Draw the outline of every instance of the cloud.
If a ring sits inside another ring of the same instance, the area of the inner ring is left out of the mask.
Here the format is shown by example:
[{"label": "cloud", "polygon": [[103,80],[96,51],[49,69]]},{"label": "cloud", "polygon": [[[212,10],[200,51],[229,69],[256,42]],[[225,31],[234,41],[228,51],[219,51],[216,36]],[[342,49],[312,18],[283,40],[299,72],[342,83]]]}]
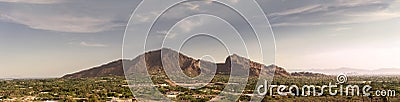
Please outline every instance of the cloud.
[{"label": "cloud", "polygon": [[231,2],[235,4],[239,2],[241,0],[228,0]]},{"label": "cloud", "polygon": [[350,24],[358,23],[366,23],[371,22],[388,20],[398,18],[400,18],[400,14],[399,10],[391,9],[390,6],[396,3],[392,0],[350,0],[352,1],[346,0],[334,0],[332,1],[327,1],[324,3],[304,4],[300,6],[293,8],[288,8],[271,12],[268,16],[270,19],[272,25],[277,27],[282,26],[301,26],[324,25]]},{"label": "cloud", "polygon": [[104,44],[92,43],[88,43],[83,41],[79,43],[80,46],[89,47],[108,47],[108,46]]},{"label": "cloud", "polygon": [[196,27],[201,26],[205,24],[206,24],[207,20],[208,21],[210,20],[206,18],[208,17],[194,17],[193,19],[193,17],[190,19],[186,19],[178,23],[180,24],[177,25],[178,29],[179,30],[185,33],[192,31],[192,29],[194,29]]},{"label": "cloud", "polygon": [[187,8],[191,10],[194,10],[198,11],[200,6],[199,4],[189,3],[191,2],[186,2],[182,4],[188,7]]},{"label": "cloud", "polygon": [[120,20],[122,17],[117,18],[112,16],[106,15],[106,13],[113,14],[109,12],[105,12],[105,14],[97,14],[97,12],[92,11],[88,10],[76,11],[77,9],[72,8],[68,10],[62,7],[71,7],[67,5],[63,5],[59,7],[55,7],[52,5],[32,5],[32,7],[27,7],[15,6],[10,5],[10,7],[3,7],[5,8],[0,7],[0,20],[14,23],[24,25],[28,27],[33,29],[53,31],[61,32],[82,33],[93,33],[107,31],[120,27],[125,26],[125,22],[120,22],[123,20]]},{"label": "cloud", "polygon": [[196,27],[202,26],[204,24],[209,20],[203,17],[194,17],[196,18],[191,17],[193,18],[183,20],[176,24],[174,28],[170,32],[166,31],[158,31],[156,32],[158,36],[165,37],[168,33],[168,36],[166,38],[172,39],[176,37],[178,36],[176,35],[189,33],[194,30],[192,29],[196,29]]},{"label": "cloud", "polygon": [[340,28],[335,28],[334,31],[340,31],[351,30],[353,28],[345,27],[338,27]]},{"label": "cloud", "polygon": [[110,19],[99,18],[89,17],[81,17],[70,15],[42,15],[26,13],[12,12],[13,13],[5,14],[1,14],[0,16],[3,18],[15,23],[25,25],[33,29],[47,30],[54,31],[66,32],[85,33],[92,33],[104,31],[111,29],[115,27],[121,26],[123,25],[116,24]]},{"label": "cloud", "polygon": [[[105,0],[99,0],[95,3],[91,3],[94,1],[89,0],[79,1],[71,0],[67,3],[62,0],[49,0],[48,4],[44,5],[30,4],[19,4],[23,2],[25,3],[28,2],[45,3],[47,0],[43,0],[23,1],[17,0],[18,3],[4,3],[0,2],[0,20],[6,22],[14,23],[27,26],[32,29],[52,31],[58,32],[79,33],[94,33],[114,30],[115,29],[123,29],[127,22],[134,7],[130,8],[139,2],[137,1],[131,1],[125,0],[125,2],[116,2]],[[54,3],[59,2],[56,4],[50,4],[50,2]],[[14,2],[13,0],[8,2]]]},{"label": "cloud", "polygon": [[336,0],[336,4],[339,6],[353,7],[366,5],[373,4],[382,3],[386,3],[384,2],[389,0],[350,0],[352,1],[346,0]]},{"label": "cloud", "polygon": [[[166,38],[169,38],[169,39],[175,38],[177,34],[178,35],[176,32],[170,32],[168,33],[168,31],[157,31],[157,32],[161,37],[165,37],[166,36]],[[167,35],[168,34],[168,35]]]},{"label": "cloud", "polygon": [[140,15],[136,15],[136,18],[134,19],[137,19],[141,22],[148,22],[150,20],[150,16]]},{"label": "cloud", "polygon": [[317,5],[312,5],[298,8],[286,10],[286,11],[272,13],[268,16],[280,16],[289,15],[301,13],[311,11],[321,7],[321,5],[319,4]]},{"label": "cloud", "polygon": [[0,0],[0,2],[4,2],[17,3],[21,3],[36,4],[51,4],[63,2],[63,0]]},{"label": "cloud", "polygon": [[143,14],[136,14],[134,19],[136,19],[140,21],[141,22],[150,22],[151,18],[154,18],[158,16],[160,11],[159,12],[153,11],[154,12],[150,12]]}]

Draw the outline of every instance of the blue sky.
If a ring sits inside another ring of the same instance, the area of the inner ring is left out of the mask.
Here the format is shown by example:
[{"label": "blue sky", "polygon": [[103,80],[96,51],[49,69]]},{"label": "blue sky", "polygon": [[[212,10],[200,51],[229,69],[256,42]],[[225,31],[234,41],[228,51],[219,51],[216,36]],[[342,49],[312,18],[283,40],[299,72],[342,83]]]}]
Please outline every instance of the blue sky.
[{"label": "blue sky", "polygon": [[[56,77],[121,58],[122,41],[125,27],[134,8],[138,5],[139,1],[131,0],[121,0],[117,2],[108,0],[0,0],[0,70],[0,77]],[[277,50],[276,55],[276,64],[291,69],[326,69],[346,67],[365,69],[390,68],[400,68],[398,61],[400,57],[400,36],[398,27],[400,26],[400,1],[396,0],[258,0],[272,25],[276,39]],[[201,20],[201,18],[192,18],[191,21],[183,22],[180,29],[190,31],[197,26],[210,24],[212,20]],[[141,15],[142,20],[146,21],[148,17],[155,16],[151,11],[148,15]],[[230,0],[231,4],[240,5],[243,0]],[[208,26],[212,28],[220,28],[217,26]],[[195,8],[199,5],[188,5]],[[219,59],[226,55],[220,54]]]}]

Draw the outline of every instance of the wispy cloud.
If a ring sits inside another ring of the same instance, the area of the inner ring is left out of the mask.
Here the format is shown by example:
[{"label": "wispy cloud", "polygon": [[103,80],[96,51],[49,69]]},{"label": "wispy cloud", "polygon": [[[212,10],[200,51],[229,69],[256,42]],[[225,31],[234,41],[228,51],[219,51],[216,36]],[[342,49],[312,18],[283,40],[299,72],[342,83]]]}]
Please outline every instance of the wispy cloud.
[{"label": "wispy cloud", "polygon": [[[113,30],[117,28],[123,28],[126,24],[130,13],[132,9],[128,8],[123,2],[118,2],[111,5],[105,1],[99,1],[94,4],[89,1],[68,1],[68,3],[64,2],[64,0],[10,0],[6,2],[16,2],[11,4],[1,3],[7,0],[0,0],[0,20],[2,21],[14,23],[24,25],[32,29],[44,30],[60,32],[77,33],[94,33],[108,31]],[[19,4],[21,3],[30,3],[28,4]],[[122,5],[120,6],[113,6],[115,5]],[[52,3],[58,3],[56,4],[50,4]],[[40,3],[43,4],[36,5]]]},{"label": "wispy cloud", "polygon": [[161,11],[156,12],[158,11],[156,11],[152,11],[154,12],[150,12],[143,14],[136,14],[134,19],[136,19],[140,21],[141,22],[150,22],[150,19],[153,18],[157,17]]},{"label": "wispy cloud", "polygon": [[80,46],[89,47],[108,47],[108,45],[96,43],[88,43],[83,41],[79,43]]},{"label": "wispy cloud", "polygon": [[230,2],[235,3],[235,4],[239,2],[241,0],[229,0]]},{"label": "wispy cloud", "polygon": [[37,4],[51,4],[63,2],[65,0],[0,0],[0,2],[4,2],[17,3],[22,3]]},{"label": "wispy cloud", "polygon": [[179,35],[175,32],[161,31],[157,31],[158,34],[160,34],[160,36],[165,37],[166,35],[166,38],[170,38],[171,39],[176,37],[176,35]]},{"label": "wispy cloud", "polygon": [[204,18],[199,17],[201,18],[199,19],[193,19],[189,20],[187,19],[179,23],[182,23],[178,25],[178,27],[181,31],[185,32],[189,32],[193,30],[192,29],[198,26],[200,26],[206,23],[203,22],[205,22]]},{"label": "wispy cloud", "polygon": [[295,14],[301,13],[308,12],[315,10],[321,7],[321,6],[319,3],[318,5],[314,5],[306,6],[298,8],[286,10],[281,12],[275,12],[268,15],[270,16],[283,16]]},{"label": "wispy cloud", "polygon": [[170,32],[166,31],[157,31],[158,34],[164,35],[168,34],[168,37],[166,38],[174,38],[178,36],[176,35],[182,34],[186,34],[191,32],[195,29],[199,29],[197,28],[203,26],[209,22],[210,22],[210,19],[206,17],[193,16],[193,17],[188,18],[183,20],[176,24],[174,28]]},{"label": "wispy cloud", "polygon": [[330,25],[345,24],[364,23],[388,20],[396,18],[400,18],[400,13],[398,10],[390,9],[390,6],[398,2],[391,0],[350,0],[352,1],[344,0],[332,0],[334,1],[329,1],[325,3],[305,5],[296,8],[286,9],[278,11],[273,12],[268,15],[270,19],[273,26],[299,26],[322,25]]},{"label": "wispy cloud", "polygon": [[20,24],[25,25],[33,29],[47,30],[54,31],[66,32],[87,33],[91,33],[104,31],[123,25],[116,24],[110,19],[103,18],[85,17],[81,17],[70,15],[41,15],[26,13],[14,12],[12,12],[8,14],[1,14],[0,16],[4,19],[6,19],[12,22]]},{"label": "wispy cloud", "polygon": [[340,31],[351,30],[353,28],[347,27],[338,27],[340,28],[335,28],[334,31]]},{"label": "wispy cloud", "polygon": [[187,3],[183,3],[183,5],[187,6],[188,9],[193,10],[199,10],[200,5],[198,4],[191,3],[189,2],[185,2]]}]

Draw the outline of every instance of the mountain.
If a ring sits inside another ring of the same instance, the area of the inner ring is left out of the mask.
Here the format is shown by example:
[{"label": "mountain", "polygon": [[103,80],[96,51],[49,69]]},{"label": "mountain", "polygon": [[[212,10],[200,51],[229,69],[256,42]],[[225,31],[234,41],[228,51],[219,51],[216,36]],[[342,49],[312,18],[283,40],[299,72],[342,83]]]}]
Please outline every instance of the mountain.
[{"label": "mountain", "polygon": [[365,76],[365,75],[372,76],[391,75],[400,75],[400,69],[394,68],[384,68],[371,70],[367,69],[363,69],[349,68],[340,68],[336,69],[316,69],[304,70],[308,72],[321,73],[329,75],[337,75],[343,73],[348,75],[352,75]]},{"label": "mountain", "polygon": [[294,72],[290,74],[292,75],[290,76],[308,76],[313,77],[326,76],[325,74],[319,73],[305,72]]},{"label": "mountain", "polygon": [[[264,68],[266,74],[271,75],[275,72],[275,75],[287,77],[291,75],[283,68],[279,67],[275,65],[271,65],[267,66],[250,60],[235,54],[227,57],[225,63],[216,63],[205,61],[203,61],[189,57],[183,54],[170,49],[160,49],[162,50],[151,51],[141,55],[131,60],[119,60],[115,61],[96,67],[81,71],[76,73],[68,74],[61,78],[82,78],[93,77],[116,76],[124,76],[124,72],[123,63],[126,65],[125,72],[142,71],[146,70],[142,66],[146,66],[147,70],[151,75],[155,75],[164,74],[164,67],[172,68],[175,67],[175,68],[180,67],[183,72],[188,76],[193,77],[198,76],[201,72],[201,70],[211,70],[215,66],[218,74],[222,74],[229,75],[231,72],[231,68],[236,70],[232,72],[245,70],[248,68],[250,68],[249,76],[259,76],[261,73],[261,69]],[[172,61],[180,61],[177,63]]]},{"label": "mountain", "polygon": [[122,67],[123,63],[121,62],[125,61],[129,61],[127,60],[118,60],[96,67],[92,68],[75,73],[71,74],[66,74],[68,75],[63,76],[63,78],[78,78],[93,77],[97,77],[114,76],[122,76],[124,75],[123,66]]}]

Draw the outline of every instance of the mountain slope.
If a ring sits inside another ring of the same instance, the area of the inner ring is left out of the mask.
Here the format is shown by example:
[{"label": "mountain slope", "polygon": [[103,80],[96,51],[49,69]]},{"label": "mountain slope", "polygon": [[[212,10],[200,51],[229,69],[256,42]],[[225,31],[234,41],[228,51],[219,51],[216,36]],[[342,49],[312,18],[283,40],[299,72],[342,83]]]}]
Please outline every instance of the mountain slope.
[{"label": "mountain slope", "polygon": [[113,76],[123,76],[124,74],[123,68],[122,66],[122,62],[128,60],[118,60],[96,67],[92,68],[75,73],[65,75],[63,78],[79,78],[92,77],[96,77]]},{"label": "mountain slope", "polygon": [[[237,71],[245,70],[248,68],[250,68],[249,76],[260,76],[260,71],[263,67],[266,71],[264,72],[271,76],[275,71],[275,75],[282,76],[286,77],[291,75],[285,69],[274,65],[266,66],[262,64],[252,61],[246,58],[235,55],[236,54],[227,57],[225,63],[216,63],[198,60],[187,56],[170,49],[160,49],[162,50],[151,51],[144,54],[140,55],[134,59],[130,60],[119,60],[112,62],[96,67],[63,76],[63,78],[81,78],[92,77],[115,76],[124,76],[124,70],[122,62],[124,62],[127,66],[125,69],[126,72],[138,71],[139,70],[143,71],[146,69],[142,66],[146,66],[149,74],[154,75],[164,74],[164,67],[180,67],[183,72],[188,76],[193,77],[198,76],[201,72],[201,70],[211,70],[212,65],[216,65],[217,69],[217,74],[224,74],[229,75],[231,72],[231,68],[235,69],[234,72]],[[177,63],[172,61],[179,61]]]}]

